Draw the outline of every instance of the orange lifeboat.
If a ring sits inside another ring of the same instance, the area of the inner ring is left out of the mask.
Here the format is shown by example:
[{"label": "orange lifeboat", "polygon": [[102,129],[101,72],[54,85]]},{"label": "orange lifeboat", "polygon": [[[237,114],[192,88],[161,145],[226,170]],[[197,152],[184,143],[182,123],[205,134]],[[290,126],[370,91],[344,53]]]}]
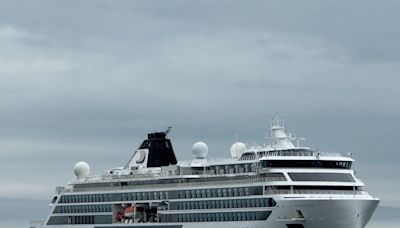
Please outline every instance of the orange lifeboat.
[{"label": "orange lifeboat", "polygon": [[133,217],[135,213],[136,209],[135,207],[131,206],[127,207],[124,211],[125,218],[126,217]]}]

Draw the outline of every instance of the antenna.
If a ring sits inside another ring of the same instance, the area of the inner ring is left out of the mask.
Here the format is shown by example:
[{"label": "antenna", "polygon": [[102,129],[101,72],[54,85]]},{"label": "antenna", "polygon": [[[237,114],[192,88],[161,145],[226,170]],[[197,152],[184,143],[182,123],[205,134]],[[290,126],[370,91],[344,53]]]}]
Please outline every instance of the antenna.
[{"label": "antenna", "polygon": [[269,125],[267,127],[268,134],[267,138],[270,139],[272,139],[272,128],[274,124],[273,123],[274,119],[273,116],[269,116],[268,119],[269,117]]},{"label": "antenna", "polygon": [[173,128],[170,126],[169,125],[165,131],[165,132],[166,137],[171,130]]}]

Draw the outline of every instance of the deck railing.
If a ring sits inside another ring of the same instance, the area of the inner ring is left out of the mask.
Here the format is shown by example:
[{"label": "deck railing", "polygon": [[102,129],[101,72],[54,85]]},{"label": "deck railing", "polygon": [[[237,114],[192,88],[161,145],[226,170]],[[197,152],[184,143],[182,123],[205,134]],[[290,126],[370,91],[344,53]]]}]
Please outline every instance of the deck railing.
[{"label": "deck railing", "polygon": [[[95,187],[96,190],[119,190],[138,189],[161,188],[172,188],[191,187],[204,186],[211,187],[209,186],[232,185],[236,185],[254,183],[254,184],[266,182],[273,182],[286,181],[286,177],[258,177],[249,177],[245,179],[235,180],[221,180],[217,181],[197,182],[184,182],[180,183],[162,184],[155,184],[137,185],[121,186],[99,187]],[[82,191],[87,191],[90,187],[86,188],[75,188],[74,190],[75,192]],[[72,189],[67,189],[64,191],[72,191]]]},{"label": "deck railing", "polygon": [[299,194],[324,194],[343,195],[363,195],[368,194],[362,191],[352,190],[287,190],[289,189],[281,190],[275,190],[269,189],[271,190],[265,190],[265,194],[270,195],[280,195]]},{"label": "deck railing", "polygon": [[344,156],[339,153],[318,152],[305,150],[304,151],[300,150],[301,151],[274,151],[258,152],[251,155],[241,157],[240,160],[243,161],[257,160],[263,157],[321,157],[340,158],[344,158]]}]

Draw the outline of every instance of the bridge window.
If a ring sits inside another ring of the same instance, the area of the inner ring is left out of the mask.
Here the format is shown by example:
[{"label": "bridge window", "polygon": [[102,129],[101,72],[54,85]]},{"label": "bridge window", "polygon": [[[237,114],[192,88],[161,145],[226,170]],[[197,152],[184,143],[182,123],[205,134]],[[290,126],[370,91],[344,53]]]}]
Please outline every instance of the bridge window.
[{"label": "bridge window", "polygon": [[288,173],[290,177],[293,181],[320,181],[339,182],[355,182],[355,181],[351,174],[345,173]]},{"label": "bridge window", "polygon": [[350,161],[333,161],[313,160],[264,160],[260,161],[262,167],[265,168],[271,167],[272,168],[277,168],[275,167],[282,168],[325,168],[346,169],[351,169],[352,162]]}]

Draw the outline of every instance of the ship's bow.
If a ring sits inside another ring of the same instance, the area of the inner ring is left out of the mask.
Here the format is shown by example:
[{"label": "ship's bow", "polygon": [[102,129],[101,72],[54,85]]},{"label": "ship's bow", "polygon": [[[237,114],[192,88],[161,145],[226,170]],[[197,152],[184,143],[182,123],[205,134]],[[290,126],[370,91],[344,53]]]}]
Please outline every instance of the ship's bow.
[{"label": "ship's bow", "polygon": [[[349,199],[337,199],[332,198],[324,199],[309,199],[305,200],[299,199],[286,199],[279,202],[279,209],[274,212],[273,217],[281,225],[278,227],[294,227],[317,228],[364,228],[372,216],[379,203],[379,199],[373,198],[372,197],[368,199],[357,199],[353,198]],[[292,226],[296,224],[304,226]]]}]

